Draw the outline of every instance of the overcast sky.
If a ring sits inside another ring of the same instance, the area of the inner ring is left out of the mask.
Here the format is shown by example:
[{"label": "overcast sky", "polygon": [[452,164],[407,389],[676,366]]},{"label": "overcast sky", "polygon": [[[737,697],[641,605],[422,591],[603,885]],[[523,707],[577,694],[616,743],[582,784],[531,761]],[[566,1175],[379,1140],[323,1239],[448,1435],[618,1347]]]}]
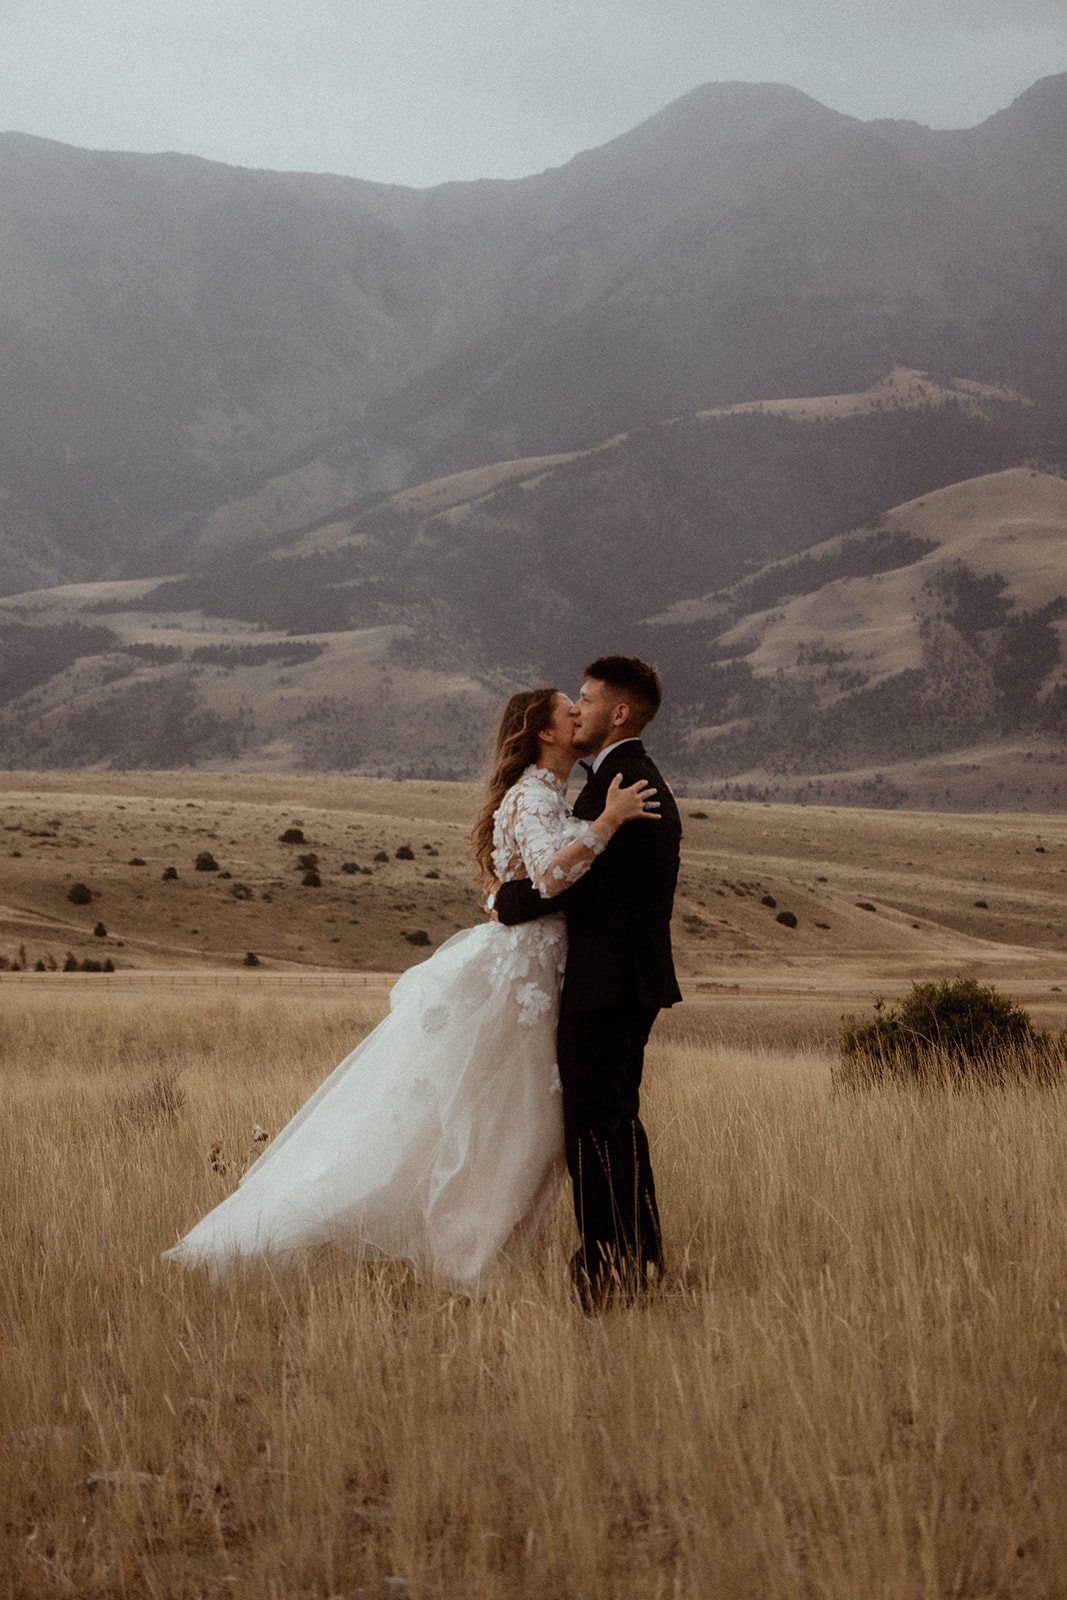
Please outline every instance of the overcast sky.
[{"label": "overcast sky", "polygon": [[628,129],[701,83],[732,80],[788,82],[835,109],[858,117],[910,117],[934,127],[970,127],[1005,106],[1039,77],[1067,70],[1067,0],[0,0],[0,126],[92,148],[180,151],[247,166],[324,171],[421,186],[453,179],[526,175],[557,164]]}]

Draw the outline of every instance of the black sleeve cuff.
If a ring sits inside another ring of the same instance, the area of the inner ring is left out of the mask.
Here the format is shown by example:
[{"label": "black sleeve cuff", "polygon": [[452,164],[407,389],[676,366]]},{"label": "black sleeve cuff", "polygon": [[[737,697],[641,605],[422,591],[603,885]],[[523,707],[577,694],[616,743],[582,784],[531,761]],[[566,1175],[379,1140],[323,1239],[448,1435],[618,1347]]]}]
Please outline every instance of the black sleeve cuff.
[{"label": "black sleeve cuff", "polygon": [[527,877],[501,884],[497,892],[495,907],[499,921],[506,925],[514,925],[529,921],[561,909],[555,900],[542,898]]}]

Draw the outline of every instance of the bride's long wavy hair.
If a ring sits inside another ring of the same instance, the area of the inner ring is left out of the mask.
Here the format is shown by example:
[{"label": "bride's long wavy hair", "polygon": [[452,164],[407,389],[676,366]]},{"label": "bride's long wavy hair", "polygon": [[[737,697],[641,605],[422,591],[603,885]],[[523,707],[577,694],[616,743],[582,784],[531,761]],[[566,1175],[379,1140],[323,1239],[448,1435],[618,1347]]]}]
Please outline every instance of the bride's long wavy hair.
[{"label": "bride's long wavy hair", "polygon": [[486,797],[471,834],[470,850],[486,882],[491,882],[495,877],[492,860],[494,815],[504,794],[539,754],[538,735],[550,725],[558,689],[547,686],[520,692],[512,696],[504,707],[495,738],[486,786]]}]

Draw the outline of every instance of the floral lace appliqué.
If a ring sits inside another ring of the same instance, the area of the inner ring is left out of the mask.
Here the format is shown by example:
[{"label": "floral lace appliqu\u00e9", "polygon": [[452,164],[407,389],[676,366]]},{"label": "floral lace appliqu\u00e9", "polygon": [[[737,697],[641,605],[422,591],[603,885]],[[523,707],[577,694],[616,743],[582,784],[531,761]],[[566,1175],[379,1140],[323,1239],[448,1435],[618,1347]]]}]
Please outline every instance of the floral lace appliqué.
[{"label": "floral lace appliqu\u00e9", "polygon": [[533,982],[520,985],[516,992],[516,998],[520,1013],[519,1019],[522,1026],[535,1027],[540,1019],[552,1008],[555,996]]},{"label": "floral lace appliqu\u00e9", "polygon": [[[586,823],[571,816],[562,779],[532,765],[506,794],[494,818],[494,867],[501,880],[529,876],[543,894],[549,881],[561,888],[582,875],[601,848]],[[501,927],[489,965],[491,982],[510,987],[515,1000],[519,1026],[534,1029],[550,1015],[557,1000],[565,966],[567,942],[563,915],[549,916],[510,928]]]},{"label": "floral lace appliqu\u00e9", "polygon": [[582,876],[605,846],[591,831],[588,822],[573,817],[567,805],[563,780],[536,766],[530,766],[504,797],[494,819],[494,870],[502,881],[528,876],[541,895],[548,899]]},{"label": "floral lace appliqu\u00e9", "polygon": [[533,1028],[555,1003],[566,961],[566,933],[563,918],[551,916],[513,928],[502,928],[489,967],[489,976],[492,983],[511,987],[519,1010],[519,1023]]}]

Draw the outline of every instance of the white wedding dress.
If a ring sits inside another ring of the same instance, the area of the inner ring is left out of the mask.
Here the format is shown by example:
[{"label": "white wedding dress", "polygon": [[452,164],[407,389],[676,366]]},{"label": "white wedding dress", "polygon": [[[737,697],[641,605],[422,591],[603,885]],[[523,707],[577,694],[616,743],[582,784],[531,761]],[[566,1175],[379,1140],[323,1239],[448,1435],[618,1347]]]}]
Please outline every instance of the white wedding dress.
[{"label": "white wedding dress", "polygon": [[[555,1049],[558,1003],[566,952],[566,928],[562,913],[514,927],[488,921],[455,934],[425,962],[407,971],[392,989],[390,1014],[331,1074],[244,1175],[237,1190],[199,1222],[164,1258],[208,1267],[215,1277],[255,1257],[283,1264],[308,1246],[331,1244],[360,1259],[410,1259],[422,1273],[468,1295],[483,1292],[497,1267],[536,1239],[564,1175],[562,1108]],[[564,781],[532,765],[505,796],[494,818],[494,868],[502,880],[528,874],[543,892],[562,888],[586,871],[603,846],[567,809]]]}]

